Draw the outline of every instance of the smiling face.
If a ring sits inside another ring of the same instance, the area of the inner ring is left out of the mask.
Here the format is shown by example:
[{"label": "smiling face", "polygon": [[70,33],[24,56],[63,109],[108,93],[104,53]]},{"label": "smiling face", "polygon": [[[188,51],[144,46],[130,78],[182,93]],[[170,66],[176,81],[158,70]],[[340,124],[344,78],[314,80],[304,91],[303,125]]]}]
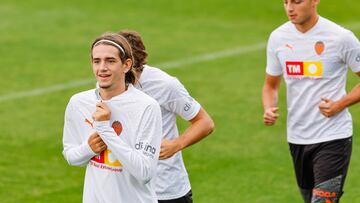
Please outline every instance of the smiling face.
[{"label": "smiling face", "polygon": [[316,23],[317,19],[317,5],[319,4],[320,0],[284,0],[284,7],[289,20],[298,28],[303,28],[312,27],[312,25]]},{"label": "smiling face", "polygon": [[94,46],[92,50],[92,64],[93,72],[99,85],[99,87],[107,91],[115,91],[120,90],[125,87],[125,74],[130,70],[131,66],[131,59],[126,59],[123,63],[120,58],[120,54],[119,49],[114,46],[106,44],[99,44]]}]

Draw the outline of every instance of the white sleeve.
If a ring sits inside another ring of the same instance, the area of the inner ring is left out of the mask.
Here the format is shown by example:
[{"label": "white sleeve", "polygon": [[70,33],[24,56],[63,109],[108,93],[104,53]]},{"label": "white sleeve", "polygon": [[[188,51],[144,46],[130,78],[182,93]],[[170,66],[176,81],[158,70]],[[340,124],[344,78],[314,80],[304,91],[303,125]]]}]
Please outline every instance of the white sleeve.
[{"label": "white sleeve", "polygon": [[186,120],[190,120],[194,118],[198,113],[200,111],[201,105],[193,98],[190,95],[183,85],[175,78],[168,84],[168,86],[170,95],[168,101],[162,106],[170,112],[174,112],[184,119]]},{"label": "white sleeve", "polygon": [[359,72],[360,70],[360,43],[359,41],[353,33],[349,31],[347,34],[342,37],[340,44],[341,47],[340,48],[343,59],[346,64],[351,68],[353,72]]},{"label": "white sleeve", "polygon": [[132,146],[125,140],[124,136],[117,136],[115,132],[111,126],[109,121],[94,122],[94,127],[108,147],[119,161],[120,161],[124,168],[132,174],[136,178],[147,184],[155,174],[159,155],[160,145],[162,134],[162,124],[160,106],[156,103],[148,106],[145,111],[142,117],[137,135],[128,135],[131,136],[136,136],[136,141],[134,146]]},{"label": "white sleeve", "polygon": [[274,41],[275,41],[274,36],[274,34],[271,34],[268,41],[267,46],[266,57],[267,55],[266,69],[266,73],[273,76],[278,76],[282,74],[282,68],[280,63],[276,55],[276,49]]},{"label": "white sleeve", "polygon": [[83,124],[83,122],[79,122],[84,120],[80,115],[78,111],[75,109],[70,101],[66,108],[65,114],[63,134],[63,153],[64,157],[70,165],[77,166],[84,166],[89,162],[92,157],[96,155],[92,150],[88,144],[88,141],[84,139],[84,135],[81,134],[82,132],[80,128]]}]

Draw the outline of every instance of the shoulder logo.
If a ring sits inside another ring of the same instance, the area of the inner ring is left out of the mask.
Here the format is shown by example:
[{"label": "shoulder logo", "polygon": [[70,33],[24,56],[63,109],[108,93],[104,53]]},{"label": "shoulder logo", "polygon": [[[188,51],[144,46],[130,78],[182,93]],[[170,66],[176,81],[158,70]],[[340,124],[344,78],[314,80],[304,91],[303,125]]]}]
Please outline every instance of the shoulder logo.
[{"label": "shoulder logo", "polygon": [[325,49],[325,45],[324,42],[320,41],[317,41],[315,44],[314,49],[315,47],[315,53],[316,51],[317,55],[321,55]]},{"label": "shoulder logo", "polygon": [[192,104],[190,103],[186,103],[184,107],[184,111],[189,111],[192,106]]},{"label": "shoulder logo", "polygon": [[357,61],[355,62],[360,62],[360,54],[358,54],[355,60]]}]

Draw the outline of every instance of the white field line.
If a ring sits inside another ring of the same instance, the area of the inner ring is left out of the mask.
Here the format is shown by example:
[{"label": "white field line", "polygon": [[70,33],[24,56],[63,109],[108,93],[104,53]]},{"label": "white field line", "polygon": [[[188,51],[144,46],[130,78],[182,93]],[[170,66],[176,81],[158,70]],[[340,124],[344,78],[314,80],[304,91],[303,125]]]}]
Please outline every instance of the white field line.
[{"label": "white field line", "polygon": [[88,79],[83,79],[81,80],[71,81],[71,82],[60,84],[55,85],[42,88],[38,88],[26,91],[22,91],[14,93],[1,96],[0,97],[0,102],[14,100],[26,97],[30,97],[35,96],[42,95],[67,89],[77,87],[88,84],[93,83],[95,84],[94,80]]},{"label": "white field line", "polygon": [[[246,54],[253,51],[257,51],[265,49],[265,42],[261,43],[255,44],[221,51],[217,52],[210,53],[189,58],[161,63],[154,66],[164,69],[169,69],[200,62],[204,62],[222,58]],[[37,96],[47,94],[64,90],[85,85],[91,84],[91,83],[95,84],[95,80],[92,78],[88,78],[86,79],[76,80],[66,83],[57,84],[57,85],[40,88],[31,89],[31,90],[17,92],[12,94],[2,95],[0,97],[0,102],[9,101],[27,97]]]},{"label": "white field line", "polygon": [[[265,48],[265,42],[262,43],[254,44],[253,45],[243,46],[231,49],[206,54],[189,58],[161,63],[154,66],[164,69],[168,69],[175,68],[182,66],[196,63],[209,61],[217,59],[246,54],[250,52],[257,51],[261,50]],[[88,78],[89,79],[84,79],[72,81],[67,83],[63,83],[52,86],[45,87],[41,88],[37,88],[25,91],[21,91],[16,93],[4,95],[0,95],[0,102],[9,101],[27,97],[42,95],[60,91],[93,83],[95,83],[94,79]],[[343,26],[352,30],[360,30],[360,22],[349,23]]]},{"label": "white field line", "polygon": [[167,62],[156,65],[154,65],[163,69],[169,69],[178,67],[186,65],[193,64],[200,62],[204,62],[222,58],[231,57],[231,56],[247,54],[247,53],[260,50],[265,49],[266,45],[265,41],[261,43],[245,46],[235,48],[206,54],[185,59]]}]

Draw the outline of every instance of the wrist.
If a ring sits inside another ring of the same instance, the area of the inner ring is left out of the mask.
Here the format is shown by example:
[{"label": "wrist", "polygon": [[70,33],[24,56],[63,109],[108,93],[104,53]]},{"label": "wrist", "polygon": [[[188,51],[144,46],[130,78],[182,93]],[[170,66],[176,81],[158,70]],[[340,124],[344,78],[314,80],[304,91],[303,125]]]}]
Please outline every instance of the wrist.
[{"label": "wrist", "polygon": [[264,111],[274,108],[278,107],[275,105],[272,106],[264,106],[263,109],[264,107]]},{"label": "wrist", "polygon": [[336,110],[336,113],[338,113],[342,111],[342,110],[346,108],[346,104],[345,106],[344,103],[340,101],[336,101],[338,102],[334,102],[334,104],[333,104]]},{"label": "wrist", "polygon": [[176,145],[176,152],[181,151],[184,147],[185,149],[185,147],[180,137],[178,139],[174,140],[174,141]]},{"label": "wrist", "polygon": [[93,156],[97,155],[97,154],[93,148],[91,147],[89,139],[86,143],[83,143],[84,148],[85,152],[86,150],[88,154]]},{"label": "wrist", "polygon": [[96,132],[98,132],[99,136],[101,134],[99,133],[105,131],[109,128],[111,128],[110,121],[108,120],[104,120],[106,121],[94,121],[93,123],[93,127]]},{"label": "wrist", "polygon": [[97,121],[106,121],[110,120],[110,117],[108,116],[101,116],[96,119],[94,120]]}]

